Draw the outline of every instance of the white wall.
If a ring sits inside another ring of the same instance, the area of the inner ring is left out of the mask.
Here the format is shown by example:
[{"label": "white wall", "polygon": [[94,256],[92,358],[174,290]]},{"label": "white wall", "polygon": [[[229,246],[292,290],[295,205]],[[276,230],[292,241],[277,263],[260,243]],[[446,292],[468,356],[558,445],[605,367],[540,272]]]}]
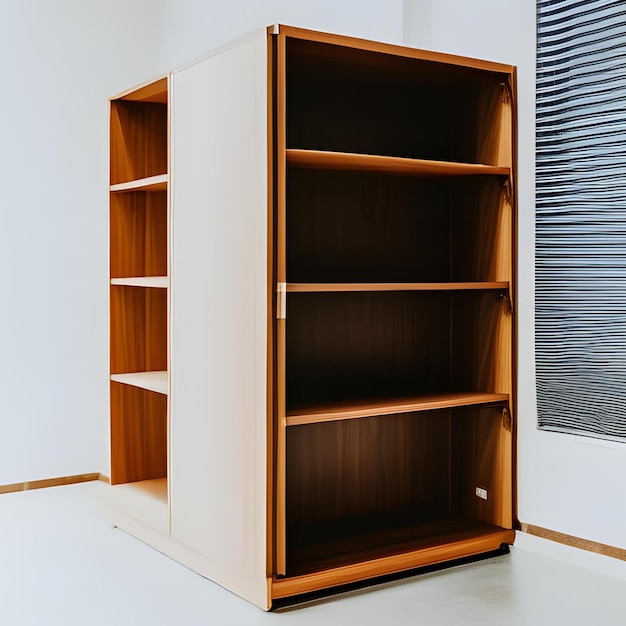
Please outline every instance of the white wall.
[{"label": "white wall", "polygon": [[163,55],[167,69],[173,69],[186,64],[209,51],[262,26],[278,23],[401,44],[403,35],[403,0],[240,0],[236,2],[223,2],[200,0],[165,0],[165,11],[163,25]]},{"label": "white wall", "polygon": [[518,393],[518,516],[521,521],[575,536],[626,548],[626,445],[539,431],[537,425],[534,357],[534,131],[536,16],[535,3],[527,0],[405,0],[405,38],[409,45],[518,65],[519,145],[518,181],[519,221],[518,310],[519,356]]},{"label": "white wall", "polygon": [[0,310],[0,484],[108,470],[107,442],[107,246],[108,96],[154,73],[160,22],[159,4],[151,0],[54,0],[0,1],[0,75],[2,79],[0,102],[0,265],[3,274]]},{"label": "white wall", "polygon": [[402,39],[402,0],[283,1],[243,0],[235,3],[193,0],[0,0],[0,182],[1,194],[0,262],[4,272],[0,312],[0,485],[66,475],[95,472],[108,473],[107,200],[108,143],[107,98],[128,87],[179,66],[252,29],[278,22],[398,42]]},{"label": "white wall", "polygon": [[399,43],[403,33],[410,45],[513,63],[518,66],[519,118],[519,517],[524,522],[626,548],[626,451],[625,446],[537,431],[534,380],[534,64],[535,22],[534,3],[517,0],[357,0],[308,2],[247,0],[234,4],[190,0],[18,0],[0,2],[0,67],[3,83],[0,105],[0,183],[2,191],[0,241],[0,261],[4,271],[0,318],[0,484],[94,471],[107,472],[107,195],[107,97],[131,85],[180,65],[259,25],[280,22]]}]

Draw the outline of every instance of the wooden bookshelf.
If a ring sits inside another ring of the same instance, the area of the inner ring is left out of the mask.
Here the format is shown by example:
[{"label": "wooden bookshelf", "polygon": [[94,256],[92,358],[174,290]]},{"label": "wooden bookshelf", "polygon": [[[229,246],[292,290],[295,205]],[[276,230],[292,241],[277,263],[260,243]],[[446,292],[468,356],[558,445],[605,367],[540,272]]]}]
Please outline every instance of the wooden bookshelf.
[{"label": "wooden bookshelf", "polygon": [[514,508],[516,270],[515,263],[515,67],[274,24],[177,71],[118,94],[110,102],[110,345],[112,522],[196,571],[263,608],[310,593],[497,551],[514,540]]}]

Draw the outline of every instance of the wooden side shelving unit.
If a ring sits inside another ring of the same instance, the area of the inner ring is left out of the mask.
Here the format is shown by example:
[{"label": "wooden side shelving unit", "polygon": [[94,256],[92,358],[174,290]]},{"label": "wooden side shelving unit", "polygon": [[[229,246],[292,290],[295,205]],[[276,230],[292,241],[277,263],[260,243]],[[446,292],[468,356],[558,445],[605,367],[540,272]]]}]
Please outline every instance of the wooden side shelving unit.
[{"label": "wooden side shelving unit", "polygon": [[111,480],[118,505],[134,517],[167,532],[169,527],[168,491],[168,346],[169,340],[168,213],[168,82],[165,78],[112,99],[110,103],[111,160],[110,165],[110,328],[111,352]]}]

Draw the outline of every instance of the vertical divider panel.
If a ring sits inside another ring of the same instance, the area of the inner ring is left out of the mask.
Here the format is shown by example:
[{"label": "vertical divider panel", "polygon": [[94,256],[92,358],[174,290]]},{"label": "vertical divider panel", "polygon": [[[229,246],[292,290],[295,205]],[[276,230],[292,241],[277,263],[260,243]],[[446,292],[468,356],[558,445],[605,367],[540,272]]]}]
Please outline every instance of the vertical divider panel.
[{"label": "vertical divider panel", "polygon": [[171,291],[170,456],[171,536],[203,559],[203,575],[261,607],[267,608],[267,353],[267,201],[268,195],[267,138],[267,34],[263,28],[241,41],[172,74],[172,161],[174,169],[171,179]]}]

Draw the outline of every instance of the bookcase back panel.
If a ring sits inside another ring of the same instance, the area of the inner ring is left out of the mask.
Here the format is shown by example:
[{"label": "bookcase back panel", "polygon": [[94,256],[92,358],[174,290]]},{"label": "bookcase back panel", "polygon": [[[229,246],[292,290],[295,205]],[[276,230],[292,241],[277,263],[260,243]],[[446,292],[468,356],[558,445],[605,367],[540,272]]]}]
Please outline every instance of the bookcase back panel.
[{"label": "bookcase back panel", "polygon": [[315,170],[293,169],[288,170],[287,189],[287,276],[289,282],[433,282],[450,280],[450,267],[448,190],[437,180]]},{"label": "bookcase back panel", "polygon": [[450,314],[449,293],[384,292],[380,293],[348,293],[290,294],[288,299],[286,343],[287,349],[287,407],[336,400],[445,392],[449,389]]},{"label": "bookcase back panel", "polygon": [[115,484],[159,478],[167,477],[167,396],[128,385],[111,382],[111,483]]},{"label": "bookcase back panel", "polygon": [[140,276],[167,276],[167,192],[152,192],[150,193],[111,193],[110,234],[111,247],[110,264],[110,274],[112,278],[118,278]]},{"label": "bookcase back panel", "polygon": [[157,175],[167,173],[167,149],[168,117],[166,104],[121,100],[111,101],[110,135],[111,139],[110,172],[110,183],[115,184]]},{"label": "bookcase back panel", "polygon": [[314,523],[361,516],[396,515],[411,515],[417,520],[425,521],[448,513],[448,466],[449,424],[445,413],[427,412],[420,416],[413,414],[386,416],[294,427],[287,430],[287,514],[291,523]]},{"label": "bookcase back panel", "polygon": [[120,286],[112,286],[110,298],[111,312],[111,374],[150,371],[167,371],[167,292],[163,289],[156,289]]},{"label": "bookcase back panel", "polygon": [[490,164],[495,165],[499,161],[501,120],[505,75],[438,63],[296,39],[287,39],[287,147]]},{"label": "bookcase back panel", "polygon": [[328,402],[454,392],[511,392],[510,373],[511,317],[505,293],[494,290],[444,292],[377,292],[295,293],[288,296],[286,342],[286,394],[288,410]]},{"label": "bookcase back panel", "polygon": [[287,249],[286,262],[288,282],[386,282],[507,281],[511,279],[511,211],[502,177],[490,176],[439,178],[411,178],[395,176],[290,168],[287,179]]}]

